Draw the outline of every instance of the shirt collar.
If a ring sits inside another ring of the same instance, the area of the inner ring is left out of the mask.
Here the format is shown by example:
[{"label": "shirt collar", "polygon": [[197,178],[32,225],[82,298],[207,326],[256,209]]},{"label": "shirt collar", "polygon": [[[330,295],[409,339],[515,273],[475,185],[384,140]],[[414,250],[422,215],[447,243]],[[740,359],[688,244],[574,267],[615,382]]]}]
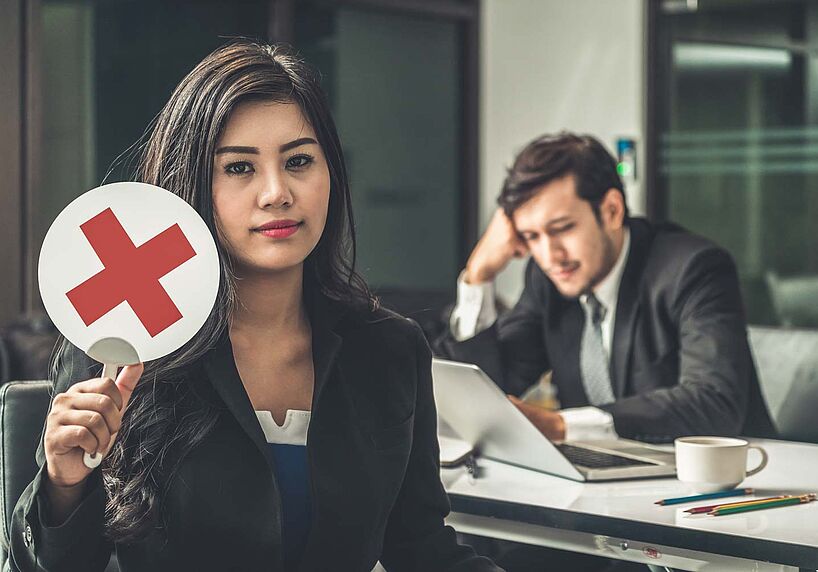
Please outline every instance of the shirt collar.
[{"label": "shirt collar", "polygon": [[[601,304],[609,311],[617,306],[619,288],[629,252],[630,242],[630,233],[628,227],[624,226],[624,238],[623,245],[616,262],[611,270],[608,274],[593,290],[594,294]],[[587,295],[583,295],[580,300],[585,304],[587,299]]]}]

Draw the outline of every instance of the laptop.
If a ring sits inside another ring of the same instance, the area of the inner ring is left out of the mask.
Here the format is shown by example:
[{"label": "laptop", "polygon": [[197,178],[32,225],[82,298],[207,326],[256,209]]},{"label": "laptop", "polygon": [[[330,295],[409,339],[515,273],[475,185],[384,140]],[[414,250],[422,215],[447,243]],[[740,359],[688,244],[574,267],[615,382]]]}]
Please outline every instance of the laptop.
[{"label": "laptop", "polygon": [[675,475],[675,456],[671,448],[622,439],[552,443],[511,403],[499,387],[476,365],[435,358],[432,364],[434,391],[439,417],[462,439],[470,443],[481,456],[514,465],[578,481],[600,481],[671,476]]}]

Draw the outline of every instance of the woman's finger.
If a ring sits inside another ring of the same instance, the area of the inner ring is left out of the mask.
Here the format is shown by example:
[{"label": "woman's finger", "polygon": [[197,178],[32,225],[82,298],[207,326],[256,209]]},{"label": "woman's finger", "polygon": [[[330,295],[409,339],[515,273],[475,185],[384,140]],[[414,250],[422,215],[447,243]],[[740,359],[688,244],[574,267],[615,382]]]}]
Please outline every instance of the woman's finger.
[{"label": "woman's finger", "polygon": [[100,413],[94,411],[80,410],[66,410],[57,414],[54,419],[59,426],[78,426],[87,428],[92,433],[98,444],[102,448],[106,447],[110,440],[113,432],[109,429],[104,419]]},{"label": "woman's finger", "polygon": [[93,433],[83,426],[60,426],[53,431],[53,449],[56,454],[65,454],[78,447],[84,450],[83,451],[92,455],[98,450],[99,443]]},{"label": "woman's finger", "polygon": [[114,381],[108,378],[97,378],[73,385],[68,392],[79,393],[86,393],[107,395],[113,401],[117,408],[121,410],[123,406],[123,400],[121,392]]},{"label": "woman's finger", "polygon": [[105,394],[77,394],[73,395],[67,408],[60,408],[57,413],[61,410],[74,410],[100,413],[108,427],[109,432],[113,432],[118,431],[121,423],[122,413],[116,406],[113,400]]}]

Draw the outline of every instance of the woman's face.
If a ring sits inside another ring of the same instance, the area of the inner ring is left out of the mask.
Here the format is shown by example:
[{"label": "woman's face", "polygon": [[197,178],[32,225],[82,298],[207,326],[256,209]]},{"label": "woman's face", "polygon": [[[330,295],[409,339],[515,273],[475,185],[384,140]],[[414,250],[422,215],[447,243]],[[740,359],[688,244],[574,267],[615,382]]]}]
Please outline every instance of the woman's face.
[{"label": "woman's face", "polygon": [[327,219],[330,190],[330,177],[326,160],[313,129],[306,120],[297,103],[241,102],[232,113],[216,146],[212,183],[213,204],[221,242],[233,259],[238,274],[276,272],[300,266],[319,241]]}]

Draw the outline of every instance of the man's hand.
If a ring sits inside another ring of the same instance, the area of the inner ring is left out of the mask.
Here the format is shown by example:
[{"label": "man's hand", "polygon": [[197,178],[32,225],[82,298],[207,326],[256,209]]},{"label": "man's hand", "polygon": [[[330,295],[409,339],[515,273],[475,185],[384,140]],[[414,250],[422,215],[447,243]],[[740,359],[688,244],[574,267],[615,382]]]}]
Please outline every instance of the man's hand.
[{"label": "man's hand", "polygon": [[505,214],[503,210],[498,208],[485,232],[472,252],[466,266],[464,277],[465,282],[469,284],[479,284],[492,281],[505,267],[512,258],[525,256],[529,253],[526,244],[520,239],[512,222]]},{"label": "man's hand", "polygon": [[559,413],[547,410],[541,407],[529,404],[519,400],[516,396],[509,395],[508,397],[513,404],[520,410],[537,429],[551,441],[563,441],[565,437],[565,424],[563,418]]}]

